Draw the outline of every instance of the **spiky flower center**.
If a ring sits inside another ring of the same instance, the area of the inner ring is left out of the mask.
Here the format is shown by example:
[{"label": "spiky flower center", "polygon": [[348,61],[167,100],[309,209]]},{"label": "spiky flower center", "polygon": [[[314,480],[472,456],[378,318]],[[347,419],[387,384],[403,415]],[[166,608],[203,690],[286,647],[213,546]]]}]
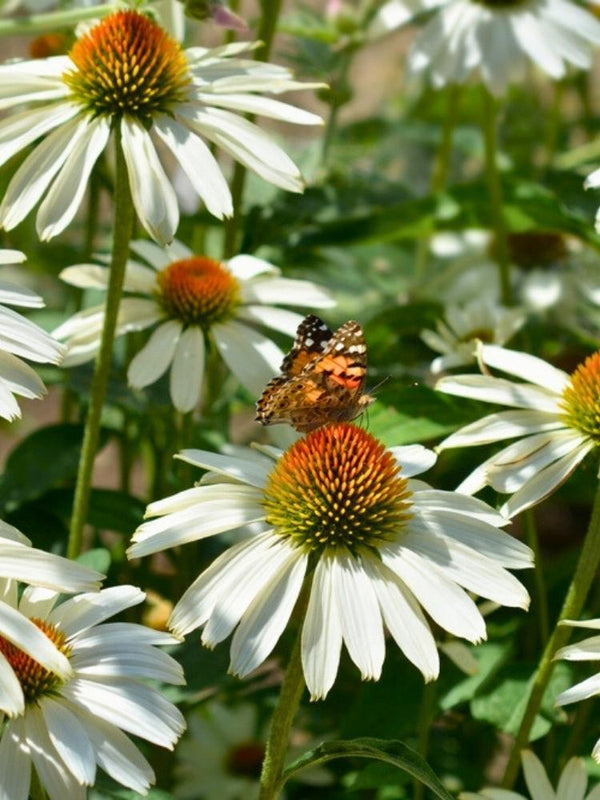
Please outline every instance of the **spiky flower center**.
[{"label": "spiky flower center", "polygon": [[587,358],[584,363],[579,366],[571,376],[570,381],[563,393],[562,404],[566,425],[581,432],[586,436],[600,443],[600,350]]},{"label": "spiky flower center", "polygon": [[[43,695],[47,695],[57,691],[63,684],[62,679],[52,672],[43,667],[29,655],[4,638],[0,636],[0,652],[12,668],[21,686],[26,703],[31,703]],[[31,618],[31,622],[35,624],[53,643],[60,652],[69,657],[71,650],[66,643],[66,635],[52,624],[36,618]]]},{"label": "spiky flower center", "polygon": [[256,780],[260,777],[265,751],[264,743],[256,741],[250,740],[235,745],[230,748],[225,757],[224,769],[227,774],[241,778],[247,778],[251,780]]},{"label": "spiky flower center", "polygon": [[[525,270],[540,267],[547,266],[564,261],[568,253],[568,249],[566,239],[562,234],[550,231],[511,232],[507,237],[508,250],[511,261]],[[492,242],[491,250],[495,251],[496,245]]]},{"label": "spiky flower center", "polygon": [[188,325],[199,325],[205,329],[218,322],[222,322],[231,316],[240,301],[240,289],[238,281],[220,262],[206,257],[195,256],[171,264],[157,274],[156,281],[157,286],[156,295],[159,303],[170,317],[178,319]]},{"label": "spiky flower center", "polygon": [[95,115],[128,116],[136,117],[148,127],[154,114],[172,112],[174,107],[186,99],[188,86],[191,81],[186,57],[180,45],[159,26],[145,16],[135,11],[127,10],[108,15],[74,44],[69,55],[76,69],[65,73],[62,78],[72,91],[74,99]]},{"label": "spiky flower center", "polygon": [[266,510],[266,520],[281,535],[289,536],[297,545],[310,550],[343,547],[353,550],[362,546],[377,547],[393,539],[410,518],[411,494],[406,481],[400,474],[400,467],[392,454],[369,433],[349,423],[339,423],[317,429],[290,447],[279,460],[269,476],[265,487],[263,503]]}]

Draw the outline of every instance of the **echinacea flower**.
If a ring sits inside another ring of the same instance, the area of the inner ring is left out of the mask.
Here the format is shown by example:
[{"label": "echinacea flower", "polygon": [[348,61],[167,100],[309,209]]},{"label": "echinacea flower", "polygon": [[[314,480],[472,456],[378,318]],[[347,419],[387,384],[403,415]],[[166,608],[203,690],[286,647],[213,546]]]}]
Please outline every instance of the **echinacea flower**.
[{"label": "echinacea flower", "polygon": [[[554,658],[570,661],[600,661],[600,635],[596,635],[579,642],[559,649]],[[581,701],[600,694],[600,672],[580,682],[559,694],[555,701],[557,705],[562,706]],[[561,620],[560,624],[572,627],[591,629],[596,631],[600,630],[600,618],[581,621],[571,620]],[[600,739],[597,740],[592,752],[592,758],[600,764]],[[600,798],[600,787],[594,799]]]},{"label": "echinacea flower", "polygon": [[429,368],[433,374],[475,362],[477,341],[504,345],[525,323],[526,315],[523,310],[503,307],[487,298],[473,300],[463,306],[449,305],[445,311],[445,318],[436,322],[436,331],[426,329],[421,332],[421,339],[432,349],[442,354],[433,360]]},{"label": "echinacea flower", "polygon": [[0,123],[0,164],[43,137],[13,176],[0,207],[0,224],[8,230],[16,226],[45,194],[37,214],[37,232],[43,240],[59,234],[73,218],[81,202],[93,166],[106,148],[112,131],[118,130],[125,159],[133,201],[138,217],[148,233],[162,245],[171,241],[178,226],[179,214],[174,191],[158,152],[168,152],[182,167],[211,214],[220,218],[233,214],[229,187],[205,139],[278,187],[297,192],[304,188],[296,165],[260,128],[239,114],[250,113],[298,124],[317,124],[322,121],[316,115],[263,95],[312,87],[293,80],[285,67],[235,57],[256,46],[250,43],[234,43],[213,49],[196,47],[185,50],[158,25],[136,10],[123,10],[107,16],[78,39],[68,55],[39,60],[11,62],[0,67],[0,108],[18,109]]},{"label": "echinacea flower", "polygon": [[411,478],[432,466],[436,454],[419,446],[386,448],[365,430],[346,422],[321,427],[296,442],[282,454],[273,448],[237,450],[230,456],[197,450],[182,451],[179,458],[210,471],[207,482],[148,506],[149,520],[137,529],[127,555],[136,558],[244,526],[238,543],[226,550],[194,582],[176,605],[169,625],[178,638],[203,625],[202,642],[211,648],[235,631],[231,646],[231,672],[243,677],[259,666],[271,652],[288,621],[307,577],[312,581],[302,632],[302,660],[305,679],[313,700],[325,697],[335,681],[343,642],[364,679],[379,679],[385,655],[384,627],[428,682],[438,677],[439,652],[422,607],[441,628],[474,643],[486,638],[485,622],[468,591],[508,606],[527,608],[528,592],[506,569],[532,566],[531,550],[498,528],[504,521],[492,508],[473,498],[435,489]]},{"label": "echinacea flower", "polygon": [[457,491],[472,495],[488,483],[497,491],[514,495],[500,509],[502,514],[511,517],[542,500],[563,483],[599,441],[600,351],[589,356],[571,375],[532,355],[491,345],[482,345],[479,349],[479,360],[484,367],[497,369],[520,380],[516,382],[489,374],[472,374],[443,377],[436,385],[437,389],[446,393],[511,407],[509,411],[496,412],[458,430],[443,441],[438,449],[488,444],[518,437],[518,441],[492,455],[462,482]]},{"label": "echinacea flower", "polygon": [[173,644],[172,636],[131,623],[104,621],[143,600],[144,593],[132,586],[118,586],[93,594],[80,594],[59,603],[57,594],[38,589],[26,589],[20,599],[13,598],[15,610],[29,617],[41,634],[55,645],[70,665],[71,675],[63,676],[44,668],[0,635],[0,652],[13,669],[25,696],[25,710],[5,722],[0,735],[0,796],[17,800],[27,800],[33,767],[49,800],[85,800],[88,787],[95,783],[98,766],[119,783],[144,795],[154,778],[152,768],[126,734],[131,734],[171,750],[185,726],[181,714],[158,690],[144,682],[148,680],[184,684],[182,670],[174,660],[155,646]]},{"label": "echinacea flower", "polygon": [[22,688],[4,651],[1,642],[17,648],[24,654],[37,661],[39,665],[63,678],[70,676],[71,668],[67,659],[28,617],[13,607],[20,590],[20,583],[54,592],[72,593],[99,589],[102,574],[74,561],[31,547],[30,540],[14,527],[0,519],[0,618],[0,714],[14,715],[23,713],[25,700]]},{"label": "echinacea flower", "polygon": [[[271,304],[296,305],[315,308],[331,307],[334,303],[326,292],[312,282],[282,278],[278,269],[264,260],[248,255],[239,255],[222,262],[195,254],[180,242],[174,242],[166,251],[147,241],[136,241],[130,246],[149,266],[133,261],[128,262],[117,324],[117,335],[153,327],[153,334],[128,367],[128,381],[135,388],[144,388],[157,380],[170,368],[170,392],[175,407],[184,412],[192,410],[198,403],[202,389],[207,346],[214,346],[233,373],[253,394],[258,395],[278,370],[283,357],[281,350],[257,329],[262,326],[293,335],[303,316]],[[98,351],[104,317],[104,306],[94,306],[76,314],[53,332],[55,337],[66,340],[68,351],[63,366],[73,366],[92,359]],[[65,269],[61,274],[62,279],[80,288],[107,289],[110,269],[96,265],[84,264]]]},{"label": "echinacea flower", "polygon": [[528,797],[516,792],[493,788],[485,788],[476,793],[464,792],[459,795],[459,800],[600,800],[600,783],[587,795],[588,774],[583,759],[574,757],[567,762],[560,776],[556,790],[552,786],[542,763],[532,751],[524,750],[521,755],[525,781],[529,793]]},{"label": "echinacea flower", "polygon": [[509,0],[503,3],[496,0],[390,0],[380,10],[373,22],[373,31],[378,35],[402,25],[417,14],[434,9],[431,18],[417,37],[408,55],[409,72],[414,75],[426,74],[435,88],[454,83],[462,84],[475,74],[495,96],[504,94],[511,82],[523,82],[530,62],[556,80],[563,79],[570,65],[583,69],[590,69],[593,45],[600,45],[600,23],[587,11],[569,0]]},{"label": "echinacea flower", "polygon": [[[30,290],[5,280],[0,280],[0,416],[11,421],[22,415],[15,397],[40,398],[45,394],[46,390],[41,380],[33,369],[24,362],[23,357],[33,362],[59,364],[66,349],[35,324],[6,306],[41,308],[44,304],[43,299]],[[25,260],[24,254],[18,251],[8,250],[0,250],[0,265],[16,264]]]}]

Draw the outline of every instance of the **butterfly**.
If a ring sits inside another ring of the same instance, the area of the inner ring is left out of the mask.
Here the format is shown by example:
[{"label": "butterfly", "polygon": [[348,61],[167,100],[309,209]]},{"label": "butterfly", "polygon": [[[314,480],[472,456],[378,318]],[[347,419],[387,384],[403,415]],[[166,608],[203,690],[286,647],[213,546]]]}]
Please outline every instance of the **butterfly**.
[{"label": "butterfly", "polygon": [[305,433],[332,422],[348,421],[358,417],[375,399],[364,393],[366,373],[366,346],[361,326],[352,320],[345,323],[334,332],[317,316],[309,315],[299,325],[293,347],[281,364],[282,374],[269,382],[258,402],[256,420],[263,425],[290,423],[297,431]]}]

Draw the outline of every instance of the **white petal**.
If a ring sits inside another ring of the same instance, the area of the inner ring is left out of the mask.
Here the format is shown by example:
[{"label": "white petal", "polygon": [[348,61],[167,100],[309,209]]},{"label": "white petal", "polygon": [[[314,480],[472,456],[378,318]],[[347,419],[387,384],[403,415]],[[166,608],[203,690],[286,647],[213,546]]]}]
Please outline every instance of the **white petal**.
[{"label": "white petal", "polygon": [[516,516],[520,512],[544,499],[563,483],[572,473],[594,446],[592,441],[569,453],[543,470],[531,479],[502,506],[500,512],[509,518]]},{"label": "white petal", "polygon": [[255,598],[246,611],[232,639],[230,671],[241,677],[246,676],[260,665],[272,651],[287,624],[301,589],[309,559],[300,550],[290,545],[287,560],[282,563],[278,571]]},{"label": "white petal", "polygon": [[190,449],[179,452],[175,457],[192,464],[218,473],[258,488],[263,488],[267,477],[274,467],[274,460],[248,450],[246,457],[242,457],[238,453],[234,457],[201,450]]},{"label": "white petal", "polygon": [[569,760],[565,766],[559,780],[557,788],[557,800],[583,800],[586,792],[588,780],[587,770],[584,762],[582,758],[573,757]]},{"label": "white petal", "polygon": [[421,474],[432,467],[437,460],[437,456],[435,452],[421,445],[410,445],[406,446],[389,447],[390,451],[401,466],[402,470],[401,475],[406,478]]},{"label": "white petal", "polygon": [[51,104],[27,110],[4,119],[0,125],[0,164],[4,164],[7,160],[45,134],[67,122],[75,116],[80,114],[81,110],[77,105],[64,103],[57,104]]},{"label": "white petal", "polygon": [[38,704],[48,730],[49,737],[69,770],[81,784],[92,785],[95,780],[96,767],[94,753],[84,727],[80,723],[75,715],[70,712],[65,706],[55,700],[50,696],[46,696]]},{"label": "white petal", "polygon": [[242,296],[245,303],[254,303],[266,305],[279,304],[298,306],[305,306],[309,308],[318,308],[331,307],[332,303],[331,299],[325,291],[311,282],[277,277],[267,277],[246,282],[242,286]]},{"label": "white petal", "polygon": [[505,379],[482,375],[459,375],[445,377],[439,380],[436,385],[436,389],[447,393],[493,403],[546,412],[560,413],[560,397],[554,393],[532,384],[518,384]]},{"label": "white petal", "polygon": [[255,330],[231,319],[226,323],[213,326],[212,331],[216,345],[224,361],[237,378],[253,395],[258,396],[262,393],[266,384],[278,371],[284,354],[275,343]]},{"label": "white petal", "polygon": [[280,270],[275,266],[269,262],[255,256],[244,254],[240,254],[235,256],[227,261],[227,267],[236,278],[241,281],[247,281],[261,274],[280,275]]},{"label": "white petal", "polygon": [[555,413],[542,412],[528,409],[528,410],[505,411],[488,415],[473,423],[463,427],[445,439],[438,448],[442,449],[479,444],[485,444],[539,432],[556,430],[564,427],[564,421]]},{"label": "white petal", "polygon": [[533,383],[547,390],[561,394],[566,387],[570,380],[569,375],[563,371],[556,368],[539,358],[528,354],[503,348],[496,345],[483,345],[481,349],[481,355],[484,363],[489,366],[494,367],[524,380],[529,383]]},{"label": "white petal", "polygon": [[476,498],[442,490],[435,490],[428,487],[420,490],[414,491],[412,501],[423,512],[430,513],[436,511],[450,511],[465,515],[497,527],[507,525],[507,520],[490,506]]},{"label": "white petal", "polygon": [[181,334],[177,342],[174,352],[170,375],[170,393],[174,406],[183,413],[187,413],[195,408],[199,401],[204,375],[205,345],[203,331],[198,325],[192,325],[185,329]]},{"label": "white petal", "polygon": [[435,641],[428,624],[420,608],[410,593],[396,576],[372,555],[362,554],[361,559],[365,571],[376,593],[385,625],[404,654],[422,673],[426,681],[434,680],[439,675],[439,658]]},{"label": "white petal", "polygon": [[188,128],[166,115],[157,115],[154,119],[153,131],[167,146],[180,164],[190,182],[203,201],[208,211],[219,219],[232,216],[233,212],[232,200],[228,185],[216,160],[204,142]]},{"label": "white petal", "polygon": [[255,550],[250,558],[250,549],[246,550],[245,556],[238,561],[234,569],[231,564],[227,572],[223,571],[222,582],[214,608],[202,634],[202,641],[206,646],[212,647],[227,637],[242,618],[253,605],[262,606],[261,598],[265,587],[276,583],[276,579],[285,569],[290,557],[288,542],[271,535],[271,546],[258,557]]},{"label": "white petal", "polygon": [[226,108],[279,120],[290,123],[308,125],[322,125],[323,121],[321,117],[298,107],[281,101],[259,95],[227,93],[228,94],[204,93],[195,91],[195,99],[200,102],[217,107]]},{"label": "white petal", "polygon": [[548,798],[555,798],[555,793],[542,764],[532,751],[524,750],[521,755],[524,775],[527,786],[532,796],[532,800],[548,800]]},{"label": "white petal", "polygon": [[182,326],[180,322],[175,320],[167,320],[154,331],[146,344],[137,354],[130,363],[127,374],[129,386],[139,389],[144,388],[157,380],[165,373],[172,361],[179,338],[181,334]]},{"label": "white petal", "polygon": [[90,174],[97,160],[106,147],[110,133],[110,122],[104,117],[100,117],[88,124],[87,128],[78,139],[70,154],[41,205],[36,220],[36,229],[41,240],[45,241],[59,234],[73,219],[81,203]]},{"label": "white petal", "polygon": [[429,532],[426,534],[411,526],[409,532],[404,535],[401,541],[403,550],[408,547],[428,564],[435,564],[438,570],[467,590],[506,606],[528,609],[529,596],[523,585],[510,573],[486,556],[448,537],[442,538]]},{"label": "white petal", "polygon": [[[9,664],[4,655],[0,654],[0,714],[5,714],[9,717],[15,717],[23,714],[25,709],[25,701],[21,685],[12,668]],[[0,771],[0,792],[2,785],[2,780],[4,773]],[[0,617],[0,632],[2,629],[2,623]],[[0,750],[3,739],[0,736]],[[2,759],[0,754],[0,763],[1,765]]]},{"label": "white petal", "polygon": [[239,308],[237,314],[237,318],[242,321],[265,326],[294,337],[298,327],[303,319],[302,315],[283,309],[273,307],[258,305],[244,305]]},{"label": "white petal", "polygon": [[0,741],[0,797],[4,800],[28,800],[31,777],[31,762],[27,748],[24,743],[23,726],[24,720],[22,718],[7,723]]},{"label": "white petal", "polygon": [[303,669],[307,687],[313,700],[323,699],[333,685],[338,669],[342,643],[342,632],[336,583],[339,573],[334,569],[335,557],[325,552],[318,561],[314,574],[309,601],[303,626],[301,644]]},{"label": "white petal", "polygon": [[426,566],[418,556],[406,548],[382,548],[381,553],[384,562],[408,587],[418,601],[437,624],[451,633],[473,642],[478,642],[486,638],[485,623],[476,605],[466,593],[457,584],[450,580],[434,566]]},{"label": "white petal", "polygon": [[8,230],[14,228],[29,212],[41,197],[80,139],[84,135],[87,124],[85,119],[76,118],[61,126],[46,137],[25,160],[14,174],[5,193],[0,209],[0,223]]},{"label": "white petal", "polygon": [[141,124],[132,118],[123,117],[121,124],[122,148],[128,171],[131,192],[134,205],[140,221],[151,237],[161,245],[165,245],[172,241],[179,222],[179,214],[175,192],[161,165],[150,136]]},{"label": "white petal", "polygon": [[48,670],[57,674],[65,681],[72,675],[72,669],[69,661],[54,645],[50,639],[32,622],[19,612],[0,600],[0,630],[4,638],[29,655]]},{"label": "white petal", "polygon": [[69,638],[99,623],[116,614],[142,602],[146,595],[138,588],[127,585],[108,587],[97,593],[90,593],[80,594],[67,600],[59,605],[54,610],[47,618],[49,622],[59,625],[61,629]]}]

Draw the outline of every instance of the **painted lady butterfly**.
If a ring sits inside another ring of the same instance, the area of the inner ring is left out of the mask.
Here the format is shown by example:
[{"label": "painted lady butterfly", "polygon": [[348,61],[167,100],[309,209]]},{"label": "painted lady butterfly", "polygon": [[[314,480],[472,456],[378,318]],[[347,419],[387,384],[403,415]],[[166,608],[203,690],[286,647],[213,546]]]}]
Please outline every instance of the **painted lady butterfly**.
[{"label": "painted lady butterfly", "polygon": [[356,321],[348,321],[333,333],[321,319],[314,315],[308,315],[299,326],[293,347],[282,363],[281,370],[282,374],[269,382],[257,404],[257,421],[264,425],[289,423],[299,432],[308,432],[331,422],[352,420],[359,415],[373,402],[374,398],[364,393],[366,370],[366,347],[361,326]]}]

